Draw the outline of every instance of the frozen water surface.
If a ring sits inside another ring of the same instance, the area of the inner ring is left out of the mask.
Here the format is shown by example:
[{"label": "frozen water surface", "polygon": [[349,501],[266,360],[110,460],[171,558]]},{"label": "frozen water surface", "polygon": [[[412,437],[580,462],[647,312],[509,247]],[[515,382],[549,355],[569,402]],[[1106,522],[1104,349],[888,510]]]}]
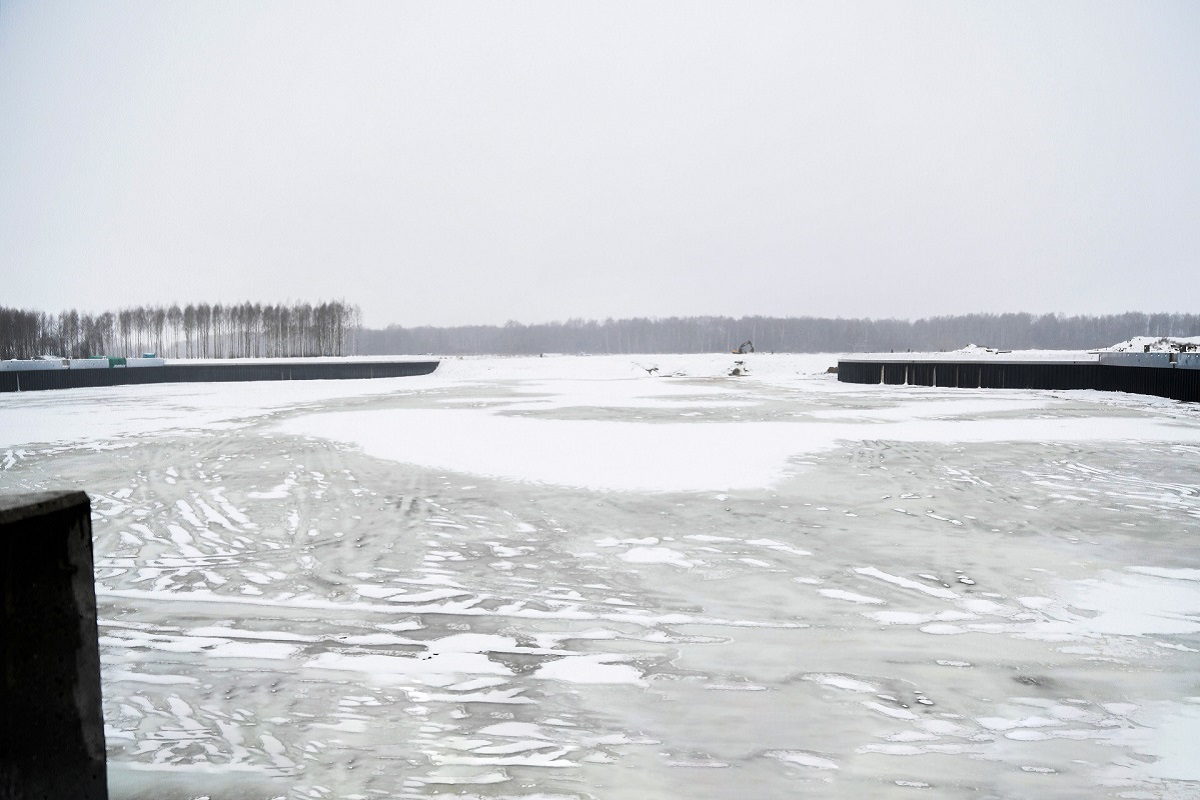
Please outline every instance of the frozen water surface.
[{"label": "frozen water surface", "polygon": [[[754,355],[448,359],[432,376],[374,381],[149,386],[0,396],[0,490],[82,488],[92,495],[109,770],[113,798],[781,798],[785,797],[1200,798],[1200,408],[1149,398],[1085,392],[984,391],[840,384],[824,373],[835,357]],[[735,358],[750,368],[750,376],[729,377]]]}]

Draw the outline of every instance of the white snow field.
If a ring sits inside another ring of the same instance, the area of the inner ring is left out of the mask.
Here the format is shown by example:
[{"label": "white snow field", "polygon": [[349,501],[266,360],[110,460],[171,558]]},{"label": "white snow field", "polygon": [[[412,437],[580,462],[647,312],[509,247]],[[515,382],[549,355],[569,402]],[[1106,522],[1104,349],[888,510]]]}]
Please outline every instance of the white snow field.
[{"label": "white snow field", "polygon": [[0,395],[0,492],[78,487],[92,495],[110,793],[112,798],[491,798],[633,800],[664,798],[1200,798],[1200,407],[1133,395],[846,385],[825,373],[837,356],[746,355],[446,359],[432,376],[366,381],[141,386]]}]

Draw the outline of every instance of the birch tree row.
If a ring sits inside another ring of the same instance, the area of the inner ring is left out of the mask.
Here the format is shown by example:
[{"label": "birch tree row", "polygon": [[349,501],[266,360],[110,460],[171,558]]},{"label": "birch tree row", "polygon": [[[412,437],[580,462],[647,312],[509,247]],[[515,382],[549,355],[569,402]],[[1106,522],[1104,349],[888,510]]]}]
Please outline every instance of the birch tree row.
[{"label": "birch tree row", "polygon": [[149,353],[172,358],[214,358],[340,356],[353,353],[362,316],[358,307],[339,301],[280,305],[249,303],[224,305],[207,303],[164,306],[141,306],[93,315],[71,310],[54,315],[39,311],[0,307],[0,359],[28,359],[46,356],[80,358],[104,355],[129,357]]}]

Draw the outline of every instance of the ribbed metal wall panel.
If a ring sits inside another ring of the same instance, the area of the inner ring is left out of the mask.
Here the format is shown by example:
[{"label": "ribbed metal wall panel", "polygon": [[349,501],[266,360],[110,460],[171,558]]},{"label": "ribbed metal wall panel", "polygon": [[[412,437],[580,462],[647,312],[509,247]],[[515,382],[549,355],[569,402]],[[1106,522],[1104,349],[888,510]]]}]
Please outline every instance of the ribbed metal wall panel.
[{"label": "ribbed metal wall panel", "polygon": [[840,361],[838,367],[838,380],[842,382],[862,384],[876,384],[881,382],[882,367],[877,363],[850,361]]},{"label": "ribbed metal wall panel", "polygon": [[900,362],[891,362],[883,364],[883,383],[891,385],[903,385],[907,383],[907,378],[908,364]]},{"label": "ribbed metal wall panel", "polygon": [[1172,368],[1168,369],[1145,367],[1118,367],[1101,365],[1101,388],[1108,390],[1150,395],[1191,402],[1200,401],[1200,370]]},{"label": "ribbed metal wall panel", "polygon": [[229,382],[295,380],[340,380],[414,376],[432,373],[438,365],[439,361],[409,362],[348,362],[312,363],[279,361],[266,363],[192,364],[171,364],[159,367],[92,369],[66,369],[8,372],[0,372],[0,392],[29,391],[139,384],[191,382]]}]

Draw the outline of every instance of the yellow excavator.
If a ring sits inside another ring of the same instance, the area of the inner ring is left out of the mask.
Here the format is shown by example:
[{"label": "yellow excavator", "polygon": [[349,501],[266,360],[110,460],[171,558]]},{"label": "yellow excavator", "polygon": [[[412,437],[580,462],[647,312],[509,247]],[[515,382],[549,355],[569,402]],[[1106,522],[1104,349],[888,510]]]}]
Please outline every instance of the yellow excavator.
[{"label": "yellow excavator", "polygon": [[743,343],[735,350],[731,351],[734,354],[739,354],[754,353],[754,347],[751,341],[748,340]]}]

